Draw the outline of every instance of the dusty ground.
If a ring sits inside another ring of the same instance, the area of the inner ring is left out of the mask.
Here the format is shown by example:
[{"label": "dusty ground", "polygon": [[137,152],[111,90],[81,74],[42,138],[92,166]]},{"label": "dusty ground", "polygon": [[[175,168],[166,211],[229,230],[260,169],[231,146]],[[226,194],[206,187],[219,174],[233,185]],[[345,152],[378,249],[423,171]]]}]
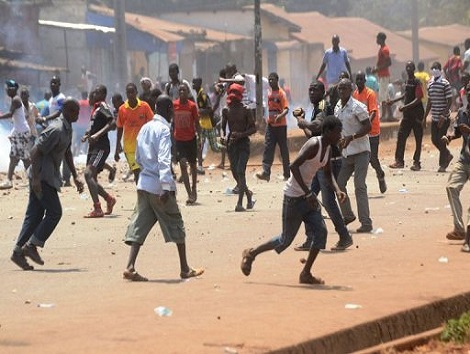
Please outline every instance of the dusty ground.
[{"label": "dusty ground", "polygon": [[[198,279],[180,282],[176,247],[172,244],[164,244],[159,228],[155,227],[142,250],[137,265],[138,271],[152,279],[147,283],[131,283],[121,279],[129,248],[121,242],[136,200],[134,183],[119,181],[109,188],[118,198],[115,215],[98,220],[83,219],[92,202],[81,200],[73,188],[65,188],[61,194],[64,216],[42,253],[46,264],[32,272],[20,271],[9,259],[12,247],[20,228],[27,200],[26,180],[17,181],[15,189],[0,194],[0,278],[0,353],[219,353],[260,353],[310,339],[399,311],[469,290],[468,273],[469,255],[460,252],[460,243],[446,241],[444,234],[453,227],[445,189],[448,173],[437,173],[436,151],[426,139],[423,151],[423,171],[386,171],[388,190],[384,196],[380,194],[374,173],[369,173],[368,181],[371,213],[376,233],[353,234],[355,245],[344,253],[321,252],[313,271],[327,282],[325,286],[299,286],[300,258],[307,255],[289,249],[279,256],[271,252],[257,257],[250,277],[243,276],[239,268],[242,250],[266,240],[279,232],[283,182],[275,177],[269,183],[256,181],[254,174],[259,168],[260,156],[254,156],[248,170],[249,184],[255,193],[256,205],[252,212],[234,213],[236,198],[224,192],[235,184],[219,170],[211,170],[200,178],[198,206],[181,207],[187,230],[188,258],[192,266],[206,268],[206,273]],[[393,161],[394,142],[383,142],[381,146],[382,163],[386,166]],[[165,306],[173,311],[172,317],[159,317],[153,310],[159,306]],[[327,219],[329,230],[328,249],[339,239]],[[185,193],[180,184],[179,202],[185,203]],[[464,210],[468,207],[467,189],[463,189]],[[361,308],[354,310],[346,309],[345,304],[359,304]],[[452,146],[454,156],[458,156],[459,142]],[[41,308],[37,304],[54,304],[49,308]],[[350,225],[351,231],[359,227],[359,222]],[[448,263],[439,262],[439,257],[447,257]],[[413,153],[407,150],[407,163]],[[296,243],[304,241],[300,233]],[[277,165],[274,170],[279,176],[280,170]]]}]

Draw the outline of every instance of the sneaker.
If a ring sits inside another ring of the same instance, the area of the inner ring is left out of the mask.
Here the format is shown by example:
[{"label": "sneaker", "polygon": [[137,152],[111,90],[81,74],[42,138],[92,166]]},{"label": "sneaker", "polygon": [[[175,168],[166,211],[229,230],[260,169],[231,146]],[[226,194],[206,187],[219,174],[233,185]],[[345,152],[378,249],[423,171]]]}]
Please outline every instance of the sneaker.
[{"label": "sneaker", "polygon": [[242,253],[242,260],[241,265],[240,267],[242,272],[245,276],[249,276],[251,272],[252,268],[252,264],[255,258],[253,256],[251,252],[254,250],[251,248],[249,249],[245,249]]},{"label": "sneaker", "polygon": [[270,175],[266,173],[264,171],[260,173],[259,172],[255,174],[256,177],[261,180],[264,180],[268,182],[270,181]]},{"label": "sneaker", "polygon": [[385,178],[383,177],[378,180],[379,184],[379,188],[381,193],[384,194],[387,190],[387,185],[385,181]]},{"label": "sneaker", "polygon": [[372,225],[363,225],[357,229],[356,232],[359,233],[368,233],[372,231],[373,229]]},{"label": "sneaker", "polygon": [[6,180],[0,184],[0,189],[4,190],[5,189],[11,189],[13,186],[12,181],[8,180]]},{"label": "sneaker", "polygon": [[462,246],[461,251],[463,252],[470,253],[470,245],[467,243],[466,243]]},{"label": "sneaker", "polygon": [[349,218],[344,218],[344,220],[343,220],[345,225],[347,225],[355,221],[356,219],[356,217],[354,216]]},{"label": "sneaker", "polygon": [[294,250],[297,251],[309,251],[311,247],[310,246],[307,242],[304,243],[298,246],[294,247]]},{"label": "sneaker", "polygon": [[114,165],[113,167],[110,171],[108,177],[108,181],[109,183],[113,183],[115,179],[116,175],[117,169]]},{"label": "sneaker", "polygon": [[203,167],[204,166],[198,166],[197,169],[197,174],[201,175],[205,175],[205,171]]},{"label": "sneaker", "polygon": [[10,257],[11,261],[21,268],[22,269],[26,271],[29,270],[34,270],[34,267],[28,263],[25,257],[22,253],[17,252],[13,252],[12,256]]},{"label": "sneaker", "polygon": [[343,251],[352,246],[353,245],[353,241],[352,238],[349,238],[348,240],[344,242],[338,241],[334,247],[331,247],[331,250],[334,251]]},{"label": "sneaker", "polygon": [[111,214],[116,203],[116,198],[109,196],[108,200],[106,200],[107,204],[105,215],[109,215]]},{"label": "sneaker", "polygon": [[400,162],[397,162],[397,161],[389,165],[389,168],[394,169],[400,169],[404,168],[404,163]]},{"label": "sneaker", "polygon": [[410,170],[415,171],[420,171],[421,169],[421,164],[418,162],[414,162],[412,166],[411,165]]},{"label": "sneaker", "polygon": [[35,245],[25,244],[22,248],[23,255],[29,258],[34,262],[40,265],[44,265],[44,262],[40,256]]}]

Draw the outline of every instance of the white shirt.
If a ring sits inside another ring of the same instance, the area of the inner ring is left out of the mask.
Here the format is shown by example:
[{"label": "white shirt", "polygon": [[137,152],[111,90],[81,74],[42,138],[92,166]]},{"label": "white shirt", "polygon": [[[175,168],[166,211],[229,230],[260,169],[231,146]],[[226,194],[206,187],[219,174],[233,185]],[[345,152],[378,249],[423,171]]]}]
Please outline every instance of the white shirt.
[{"label": "white shirt", "polygon": [[176,191],[176,185],[171,172],[171,140],[170,125],[162,116],[155,114],[154,119],[148,122],[142,126],[137,137],[136,160],[140,166],[141,170],[138,181],[137,188],[153,194],[160,195],[165,191]]},{"label": "white shirt", "polygon": [[[369,115],[366,106],[351,96],[350,98],[344,107],[343,107],[340,99],[335,108],[334,115],[341,120],[343,126],[342,135],[345,136],[351,136],[359,131],[362,126],[362,122],[369,119]],[[367,151],[370,151],[369,135],[365,135],[350,142],[346,149],[341,150],[343,157],[346,157]]]},{"label": "white shirt", "polygon": [[12,118],[13,123],[13,127],[11,131],[11,135],[24,133],[26,132],[30,132],[30,130],[25,114],[25,109],[23,103],[21,103],[21,107],[17,108],[13,113]]},{"label": "white shirt", "polygon": [[58,111],[62,112],[62,108],[65,100],[66,98],[64,94],[62,93],[57,94],[59,95],[50,98],[49,101],[49,115],[56,113]]}]

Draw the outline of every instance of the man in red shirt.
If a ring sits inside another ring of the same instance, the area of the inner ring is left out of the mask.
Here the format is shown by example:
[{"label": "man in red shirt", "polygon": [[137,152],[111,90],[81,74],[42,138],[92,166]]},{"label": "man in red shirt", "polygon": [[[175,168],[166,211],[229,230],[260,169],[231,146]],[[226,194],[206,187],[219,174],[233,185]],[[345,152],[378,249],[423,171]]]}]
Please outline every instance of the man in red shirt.
[{"label": "man in red shirt", "polygon": [[376,172],[377,180],[378,178],[380,192],[385,194],[387,187],[385,180],[385,173],[382,168],[378,156],[380,136],[380,121],[376,95],[374,91],[366,86],[365,85],[366,80],[364,72],[359,71],[356,75],[356,82],[357,88],[353,93],[353,98],[366,105],[371,123],[371,129],[369,132],[369,139],[371,151],[370,158],[370,163]]},{"label": "man in red shirt", "polygon": [[386,34],[382,32],[378,32],[376,39],[376,43],[380,46],[376,67],[371,71],[376,74],[377,74],[379,82],[379,101],[381,104],[381,116],[383,121],[389,121],[393,120],[393,116],[392,112],[391,107],[385,103],[389,100],[388,93],[388,87],[390,79],[390,72],[389,68],[391,65],[390,51],[388,46],[385,43],[386,38]]},{"label": "man in red shirt", "polygon": [[453,48],[453,54],[447,61],[443,67],[443,70],[447,79],[452,87],[452,105],[456,111],[459,108],[457,104],[456,100],[459,95],[459,92],[462,86],[460,73],[461,73],[463,66],[460,54],[460,49],[458,45]]},{"label": "man in red shirt", "polygon": [[[179,162],[183,180],[188,196],[187,204],[191,205],[195,203],[197,199],[197,190],[196,186],[197,182],[197,159],[198,147],[197,138],[200,134],[199,116],[196,104],[189,100],[189,88],[184,84],[179,85],[179,98],[173,101],[174,110],[173,127],[173,134],[176,147],[177,159]],[[190,184],[187,168],[189,162],[192,179],[192,183]]]},{"label": "man in red shirt", "polygon": [[263,155],[263,171],[255,174],[258,179],[269,181],[270,180],[271,168],[273,162],[276,145],[279,145],[283,167],[283,175],[285,182],[290,177],[289,160],[289,153],[287,145],[287,125],[286,116],[289,110],[288,103],[285,92],[279,87],[279,77],[277,73],[274,72],[269,75],[268,79],[271,90],[268,96],[268,111],[269,109],[268,123],[265,136],[265,147]]}]

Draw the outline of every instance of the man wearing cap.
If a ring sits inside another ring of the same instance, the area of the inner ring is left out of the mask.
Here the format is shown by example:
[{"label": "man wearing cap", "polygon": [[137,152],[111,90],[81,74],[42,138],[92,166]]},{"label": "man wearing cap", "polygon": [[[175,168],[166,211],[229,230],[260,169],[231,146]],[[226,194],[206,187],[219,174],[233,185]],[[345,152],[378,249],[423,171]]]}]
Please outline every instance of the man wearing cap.
[{"label": "man wearing cap", "polygon": [[25,170],[30,166],[30,143],[32,138],[30,128],[26,119],[24,108],[21,98],[17,93],[19,86],[17,82],[13,80],[8,80],[5,84],[5,89],[7,94],[11,99],[11,103],[9,112],[0,115],[0,119],[12,118],[13,123],[13,127],[10,134],[9,139],[11,143],[10,158],[7,180],[0,184],[0,189],[8,189],[14,187],[12,182],[14,171],[20,160],[22,160]]}]

